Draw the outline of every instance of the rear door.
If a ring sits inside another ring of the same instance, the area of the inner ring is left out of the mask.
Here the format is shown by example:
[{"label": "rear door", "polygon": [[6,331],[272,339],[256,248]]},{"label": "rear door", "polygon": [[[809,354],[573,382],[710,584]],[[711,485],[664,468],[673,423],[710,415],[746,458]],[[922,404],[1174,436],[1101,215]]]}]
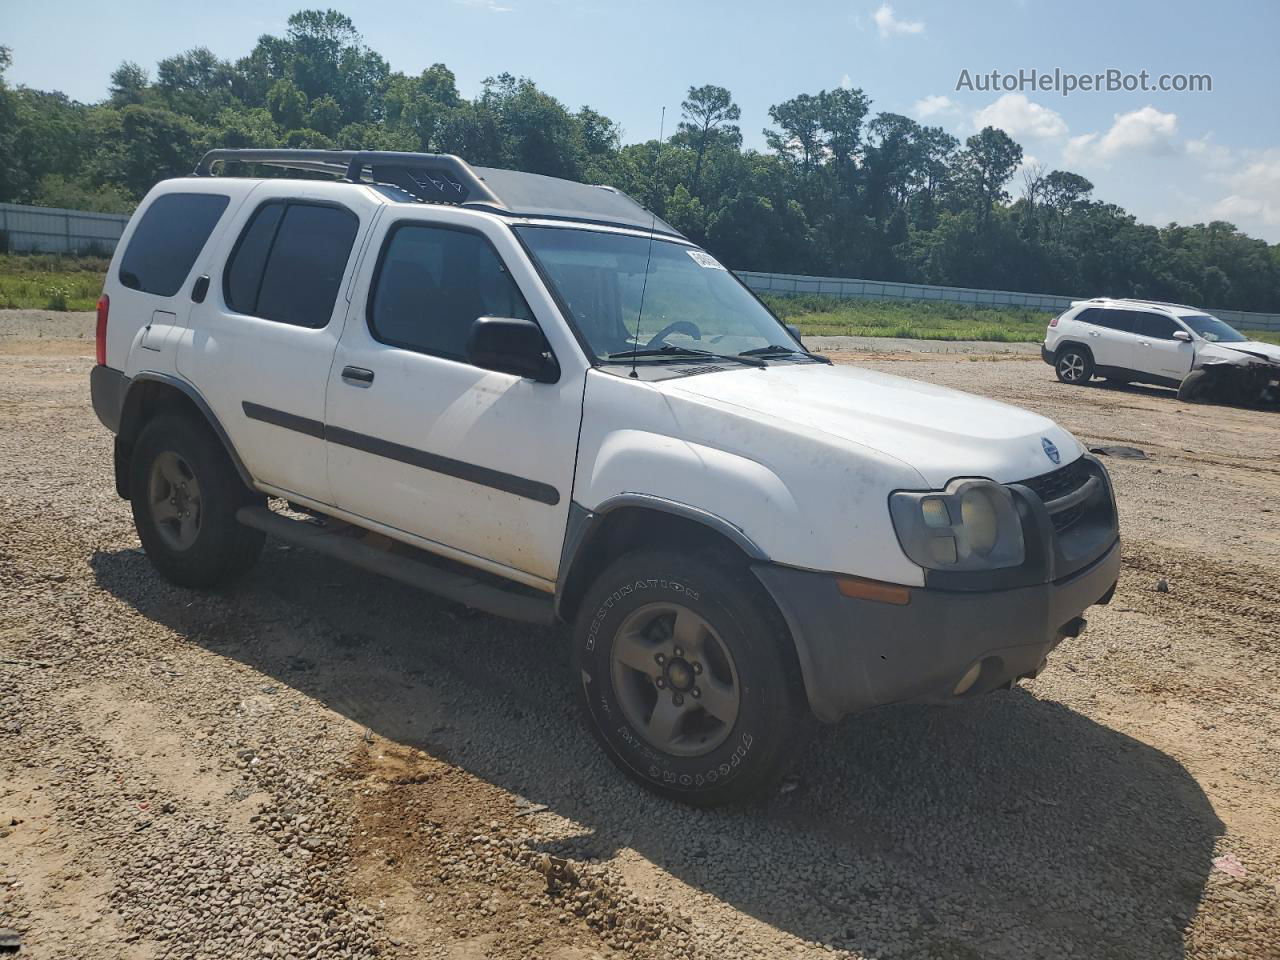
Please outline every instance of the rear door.
[{"label": "rear door", "polygon": [[1118,309],[1099,308],[1091,311],[1090,326],[1087,342],[1092,351],[1096,366],[1123,369],[1131,369],[1136,345],[1136,325],[1133,311]]},{"label": "rear door", "polygon": [[1135,351],[1134,370],[1179,382],[1191,371],[1195,348],[1191,342],[1178,340],[1173,337],[1174,332],[1185,329],[1171,317],[1152,313],[1139,313],[1137,317],[1138,326],[1137,345]]},{"label": "rear door", "polygon": [[178,354],[178,369],[204,394],[255,481],[275,491],[325,503],[330,503],[323,434],[325,393],[330,367],[347,311],[349,287],[360,246],[382,204],[369,191],[332,184],[266,180],[249,195],[218,254],[206,266],[209,286],[202,302],[196,305]]},{"label": "rear door", "polygon": [[[545,589],[555,580],[566,528],[587,362],[510,230],[498,221],[441,207],[428,213],[390,210],[375,229],[362,275],[331,372],[326,419],[331,484],[339,507],[383,525],[434,551]],[[558,383],[543,383],[474,367],[465,359],[465,343],[474,319],[485,315],[530,318],[540,325],[562,370]]]}]

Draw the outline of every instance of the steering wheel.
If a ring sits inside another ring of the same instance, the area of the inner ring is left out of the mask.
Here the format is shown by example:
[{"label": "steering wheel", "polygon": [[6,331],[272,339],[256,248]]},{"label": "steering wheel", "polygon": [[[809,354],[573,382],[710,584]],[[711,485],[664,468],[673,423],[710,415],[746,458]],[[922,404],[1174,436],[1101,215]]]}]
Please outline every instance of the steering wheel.
[{"label": "steering wheel", "polygon": [[684,333],[695,340],[701,340],[701,330],[693,323],[686,320],[679,320],[669,324],[652,337],[645,345],[645,349],[653,349],[663,342],[668,335],[675,332]]}]

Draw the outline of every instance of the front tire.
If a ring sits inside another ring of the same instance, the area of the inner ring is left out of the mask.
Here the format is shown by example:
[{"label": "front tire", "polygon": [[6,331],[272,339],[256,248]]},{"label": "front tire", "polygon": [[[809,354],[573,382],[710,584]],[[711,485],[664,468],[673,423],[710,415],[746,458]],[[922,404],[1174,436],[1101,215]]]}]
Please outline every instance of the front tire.
[{"label": "front tire", "polygon": [[806,703],[791,639],[771,603],[748,572],[713,554],[681,555],[671,551],[647,550],[619,558],[600,575],[584,598],[574,634],[573,668],[586,721],[610,758],[627,775],[662,796],[699,806],[712,806],[751,797],[773,785],[796,755],[807,726]]},{"label": "front tire", "polygon": [[130,485],[132,512],[139,537],[150,561],[163,576],[182,587],[207,587],[222,583],[246,571],[256,562],[265,538],[263,533],[241,525],[235,518],[238,508],[264,500],[245,487],[220,442],[204,422],[182,415],[160,415],[144,427],[132,453]]},{"label": "front tire", "polygon": [[1085,385],[1092,378],[1094,371],[1094,363],[1090,354],[1084,349],[1073,346],[1067,346],[1058,351],[1055,358],[1055,371],[1059,380],[1064,383],[1075,385]]}]

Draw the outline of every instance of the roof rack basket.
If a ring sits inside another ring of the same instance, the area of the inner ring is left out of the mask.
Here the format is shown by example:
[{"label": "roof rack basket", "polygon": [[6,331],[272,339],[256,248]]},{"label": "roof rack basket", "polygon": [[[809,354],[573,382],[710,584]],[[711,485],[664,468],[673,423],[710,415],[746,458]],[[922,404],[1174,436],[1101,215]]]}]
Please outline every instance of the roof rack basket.
[{"label": "roof rack basket", "polygon": [[213,176],[213,165],[233,163],[257,164],[299,171],[332,174],[352,183],[371,182],[395,185],[421,201],[448,204],[479,203],[500,207],[504,206],[468,163],[455,155],[384,151],[350,151],[295,149],[213,149],[204,154],[193,172],[195,176]]}]

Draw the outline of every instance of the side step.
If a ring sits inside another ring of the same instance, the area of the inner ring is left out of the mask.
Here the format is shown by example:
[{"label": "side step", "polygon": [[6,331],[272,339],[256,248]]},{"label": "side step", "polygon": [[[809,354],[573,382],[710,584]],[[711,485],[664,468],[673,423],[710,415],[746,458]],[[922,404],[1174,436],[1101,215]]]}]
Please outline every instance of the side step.
[{"label": "side step", "polygon": [[523,592],[526,588],[516,585],[510,590],[452,571],[425,561],[375,547],[344,533],[355,529],[346,524],[334,529],[303,520],[294,520],[276,513],[264,506],[242,507],[236,514],[239,522],[293,545],[315,551],[440,596],[466,606],[509,619],[547,626],[555,621],[553,598]]}]

